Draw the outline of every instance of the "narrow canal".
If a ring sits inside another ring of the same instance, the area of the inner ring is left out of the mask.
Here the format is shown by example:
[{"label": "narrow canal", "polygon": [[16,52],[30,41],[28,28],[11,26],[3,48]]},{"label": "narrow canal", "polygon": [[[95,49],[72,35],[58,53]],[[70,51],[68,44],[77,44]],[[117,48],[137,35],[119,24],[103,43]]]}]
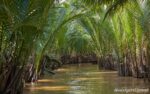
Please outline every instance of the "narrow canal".
[{"label": "narrow canal", "polygon": [[146,85],[142,79],[138,79],[130,77],[120,77],[118,76],[116,71],[110,71],[98,70],[97,65],[87,64],[82,64],[80,65],[66,65],[59,69],[55,71],[57,73],[54,75],[48,75],[48,74],[36,83],[32,84],[27,84],[25,90],[24,89],[24,94],[150,94],[148,85]]}]

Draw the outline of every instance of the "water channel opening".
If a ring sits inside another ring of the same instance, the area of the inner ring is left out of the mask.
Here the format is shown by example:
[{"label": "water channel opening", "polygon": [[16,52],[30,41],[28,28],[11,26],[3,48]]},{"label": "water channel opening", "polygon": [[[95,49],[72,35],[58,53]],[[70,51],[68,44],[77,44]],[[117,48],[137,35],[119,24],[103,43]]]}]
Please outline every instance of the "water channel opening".
[{"label": "water channel opening", "polygon": [[36,83],[32,84],[27,84],[25,90],[24,89],[24,94],[149,94],[149,91],[137,92],[132,91],[128,92],[123,91],[121,92],[117,91],[117,89],[146,89],[144,90],[149,89],[149,88],[148,84],[145,84],[143,80],[131,77],[119,77],[117,71],[113,71],[99,70],[97,67],[97,65],[89,64],[85,64],[75,65],[71,64],[69,65],[64,65],[62,68],[55,70],[56,74],[54,75],[46,75],[42,78]]}]

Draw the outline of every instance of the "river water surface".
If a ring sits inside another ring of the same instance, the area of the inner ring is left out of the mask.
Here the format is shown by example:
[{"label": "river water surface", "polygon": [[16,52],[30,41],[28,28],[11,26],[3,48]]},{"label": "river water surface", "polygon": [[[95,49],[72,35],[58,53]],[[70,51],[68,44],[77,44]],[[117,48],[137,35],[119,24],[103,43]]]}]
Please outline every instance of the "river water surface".
[{"label": "river water surface", "polygon": [[36,83],[32,84],[26,84],[26,87],[24,91],[24,94],[150,94],[149,88],[148,84],[145,84],[143,80],[130,77],[120,77],[118,76],[116,71],[110,71],[98,70],[97,65],[87,64],[82,64],[80,65],[66,65],[59,69],[55,71],[57,73],[54,75],[48,75],[48,74]]}]

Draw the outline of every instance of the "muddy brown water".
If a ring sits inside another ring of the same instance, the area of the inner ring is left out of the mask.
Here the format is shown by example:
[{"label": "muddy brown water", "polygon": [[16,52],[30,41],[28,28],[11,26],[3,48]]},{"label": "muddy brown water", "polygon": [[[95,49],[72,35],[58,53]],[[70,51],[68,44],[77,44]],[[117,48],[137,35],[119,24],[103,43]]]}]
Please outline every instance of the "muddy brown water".
[{"label": "muddy brown water", "polygon": [[26,84],[26,86],[24,90],[24,94],[150,94],[149,85],[142,80],[143,79],[138,79],[130,77],[120,77],[118,76],[116,71],[110,71],[98,70],[97,65],[87,64],[82,64],[78,65],[66,65],[59,69],[55,71],[57,73],[54,75],[48,75],[48,74],[41,79],[36,83],[32,84]]}]

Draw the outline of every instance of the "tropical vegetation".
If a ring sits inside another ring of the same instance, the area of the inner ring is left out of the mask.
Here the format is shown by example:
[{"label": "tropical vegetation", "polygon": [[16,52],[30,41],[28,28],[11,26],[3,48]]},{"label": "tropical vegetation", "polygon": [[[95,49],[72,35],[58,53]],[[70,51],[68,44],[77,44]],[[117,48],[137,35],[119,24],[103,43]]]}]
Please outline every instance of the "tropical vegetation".
[{"label": "tropical vegetation", "polygon": [[[82,62],[82,57],[92,55],[96,60],[98,64],[99,68],[109,69],[118,71],[119,75],[124,76],[131,76],[139,78],[144,78],[150,81],[150,14],[150,0],[0,0],[0,94],[21,94],[25,83],[38,80],[43,72],[47,70],[48,72],[53,74],[52,69],[61,65],[67,62],[69,63],[74,57],[75,62]],[[63,57],[68,58],[65,61]]]}]

